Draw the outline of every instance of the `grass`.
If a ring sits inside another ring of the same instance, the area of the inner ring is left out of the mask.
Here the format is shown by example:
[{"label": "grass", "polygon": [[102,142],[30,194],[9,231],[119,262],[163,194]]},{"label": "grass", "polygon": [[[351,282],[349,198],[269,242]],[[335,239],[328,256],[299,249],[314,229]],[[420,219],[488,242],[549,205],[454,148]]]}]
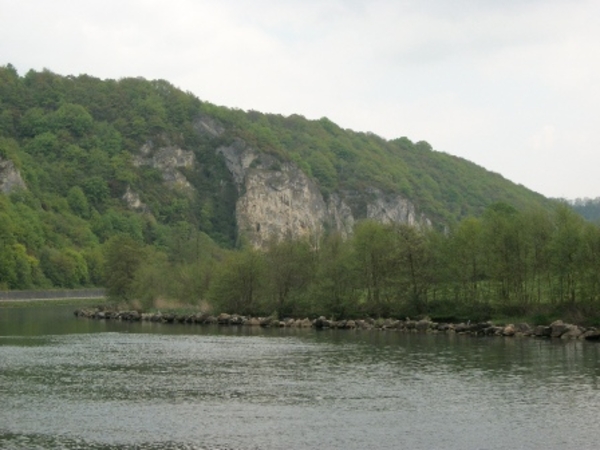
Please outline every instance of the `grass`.
[{"label": "grass", "polygon": [[26,300],[0,300],[0,308],[27,307],[35,308],[45,306],[63,306],[86,307],[90,307],[104,305],[108,304],[108,300],[105,298],[84,298],[80,299],[74,298],[66,298],[64,299]]}]

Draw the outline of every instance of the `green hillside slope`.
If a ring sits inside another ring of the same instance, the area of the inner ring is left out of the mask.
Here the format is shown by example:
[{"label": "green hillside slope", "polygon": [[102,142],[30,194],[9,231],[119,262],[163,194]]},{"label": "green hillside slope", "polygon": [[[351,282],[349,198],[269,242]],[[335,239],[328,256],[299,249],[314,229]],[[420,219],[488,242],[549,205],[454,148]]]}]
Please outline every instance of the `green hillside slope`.
[{"label": "green hillside slope", "polygon": [[[460,158],[435,151],[425,141],[414,143],[405,137],[389,141],[372,134],[344,130],[325,118],[313,122],[297,115],[288,117],[229,109],[204,102],[162,80],[150,81],[139,78],[103,80],[89,76],[61,76],[48,71],[31,71],[21,77],[11,65],[0,68],[0,161],[12,164],[25,183],[26,189],[5,185],[0,200],[0,288],[16,289],[43,286],[69,287],[102,284],[106,246],[115,236],[128,235],[133,241],[167,255],[170,260],[185,259],[187,253],[209,255],[237,245],[239,238],[236,226],[235,207],[238,193],[223,159],[214,149],[240,138],[260,152],[277,156],[280,161],[292,161],[315,181],[325,196],[340,191],[363,192],[368,186],[406,197],[440,229],[468,215],[480,215],[489,204],[501,201],[520,209],[536,206],[549,207],[551,202],[542,196]],[[165,175],[155,168],[135,163],[142,147],[148,144],[177,147],[193,153],[199,167],[181,169],[192,189],[166,188]],[[217,137],[198,132],[196,122],[199,117],[208,117],[223,131]],[[134,207],[124,199],[130,190],[138,194],[141,207]],[[0,174],[10,172],[8,165]]]}]

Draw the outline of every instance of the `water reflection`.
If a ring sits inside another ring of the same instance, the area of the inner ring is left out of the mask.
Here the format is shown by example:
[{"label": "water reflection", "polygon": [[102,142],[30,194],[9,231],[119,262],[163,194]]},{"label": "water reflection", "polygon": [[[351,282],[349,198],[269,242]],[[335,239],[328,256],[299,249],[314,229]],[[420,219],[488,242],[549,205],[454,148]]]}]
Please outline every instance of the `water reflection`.
[{"label": "water reflection", "polygon": [[137,449],[263,448],[267,449],[342,448],[546,448],[573,447],[590,448],[600,430],[596,423],[600,346],[580,341],[554,341],[354,331],[272,330],[103,322],[73,319],[66,307],[44,311],[11,311],[0,318],[0,441],[0,448]]}]

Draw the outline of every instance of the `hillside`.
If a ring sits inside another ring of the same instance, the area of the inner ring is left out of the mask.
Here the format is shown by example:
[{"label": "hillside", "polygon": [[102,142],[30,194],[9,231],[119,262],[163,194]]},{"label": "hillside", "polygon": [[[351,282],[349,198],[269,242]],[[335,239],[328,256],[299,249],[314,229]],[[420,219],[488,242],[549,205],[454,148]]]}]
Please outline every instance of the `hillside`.
[{"label": "hillside", "polygon": [[10,65],[0,68],[0,242],[0,287],[13,289],[43,286],[71,287],[103,283],[104,244],[116,235],[127,234],[138,242],[166,253],[174,261],[187,253],[215,254],[248,241],[262,247],[275,235],[320,237],[333,230],[348,235],[357,221],[367,217],[382,222],[402,222],[442,229],[465,217],[481,215],[488,205],[501,201],[520,209],[551,206],[550,200],[467,161],[432,149],[425,140],[414,143],[405,137],[389,141],[372,134],[344,130],[326,118],[314,121],[295,115],[287,117],[215,106],[160,80],[150,81],[140,78],[102,80],[89,76],[61,76],[48,71],[31,71],[21,77]]}]

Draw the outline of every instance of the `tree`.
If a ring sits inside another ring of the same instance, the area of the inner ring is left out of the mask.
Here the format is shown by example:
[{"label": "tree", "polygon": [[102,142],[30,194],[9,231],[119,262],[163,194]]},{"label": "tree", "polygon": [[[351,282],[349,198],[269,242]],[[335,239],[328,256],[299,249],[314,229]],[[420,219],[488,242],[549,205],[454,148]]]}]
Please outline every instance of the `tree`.
[{"label": "tree", "polygon": [[292,297],[300,293],[309,283],[313,276],[314,264],[313,254],[307,240],[287,238],[281,241],[272,240],[269,244],[265,254],[269,284],[271,301],[269,307],[271,313],[275,312],[282,317],[293,313],[293,306],[290,301]]},{"label": "tree", "polygon": [[387,226],[371,221],[365,221],[358,224],[355,229],[353,239],[355,269],[361,285],[366,291],[366,298],[367,308],[373,313],[379,316],[388,316],[391,310],[391,302],[396,293],[393,287],[393,276],[398,267],[394,252],[395,248],[393,234]]},{"label": "tree", "polygon": [[218,266],[213,278],[208,295],[213,304],[223,311],[242,314],[257,313],[261,309],[257,303],[259,294],[265,286],[265,262],[263,254],[251,247],[238,252],[232,253]]},{"label": "tree", "polygon": [[487,259],[486,270],[490,278],[495,283],[496,294],[501,301],[505,303],[516,300],[526,301],[525,279],[527,278],[526,250],[524,236],[524,232],[518,211],[508,204],[499,202],[489,207],[484,214],[484,241]]},{"label": "tree", "polygon": [[93,118],[83,106],[69,103],[63,103],[55,113],[53,118],[54,126],[58,129],[66,129],[76,136],[82,136],[91,130],[93,125]]},{"label": "tree", "polygon": [[332,233],[325,237],[319,247],[314,278],[310,286],[309,294],[311,301],[311,310],[317,314],[335,317],[350,317],[358,315],[358,296],[359,292],[352,267],[352,246],[338,233]]},{"label": "tree", "polygon": [[475,218],[469,217],[460,222],[450,235],[449,240],[449,249],[451,256],[447,258],[447,262],[451,276],[451,280],[457,282],[459,286],[456,293],[456,297],[462,300],[466,300],[472,303],[479,301],[481,293],[478,284],[485,277],[484,266],[483,228],[480,220]]},{"label": "tree", "polygon": [[552,262],[553,270],[558,282],[554,292],[560,301],[568,301],[574,304],[577,298],[578,273],[581,269],[580,262],[580,254],[582,250],[583,241],[582,237],[583,225],[583,219],[566,205],[561,204],[557,207],[555,215],[555,229],[550,243],[550,247],[552,254]]},{"label": "tree", "polygon": [[413,226],[405,224],[396,224],[393,228],[395,240],[395,251],[394,257],[395,261],[397,285],[401,293],[406,295],[408,302],[411,307],[418,315],[427,312],[427,292],[432,283],[432,277],[429,269],[433,266],[433,254],[429,248],[425,233]]},{"label": "tree", "polygon": [[107,290],[108,296],[114,300],[120,300],[129,301],[133,300],[134,294],[134,283],[136,272],[144,260],[146,253],[141,243],[127,235],[122,234],[111,237],[104,246],[104,258],[105,262],[104,267],[104,280]]},{"label": "tree", "polygon": [[67,200],[72,211],[77,215],[83,218],[89,217],[89,205],[86,197],[82,189],[78,186],[73,186],[69,191],[67,195]]}]

